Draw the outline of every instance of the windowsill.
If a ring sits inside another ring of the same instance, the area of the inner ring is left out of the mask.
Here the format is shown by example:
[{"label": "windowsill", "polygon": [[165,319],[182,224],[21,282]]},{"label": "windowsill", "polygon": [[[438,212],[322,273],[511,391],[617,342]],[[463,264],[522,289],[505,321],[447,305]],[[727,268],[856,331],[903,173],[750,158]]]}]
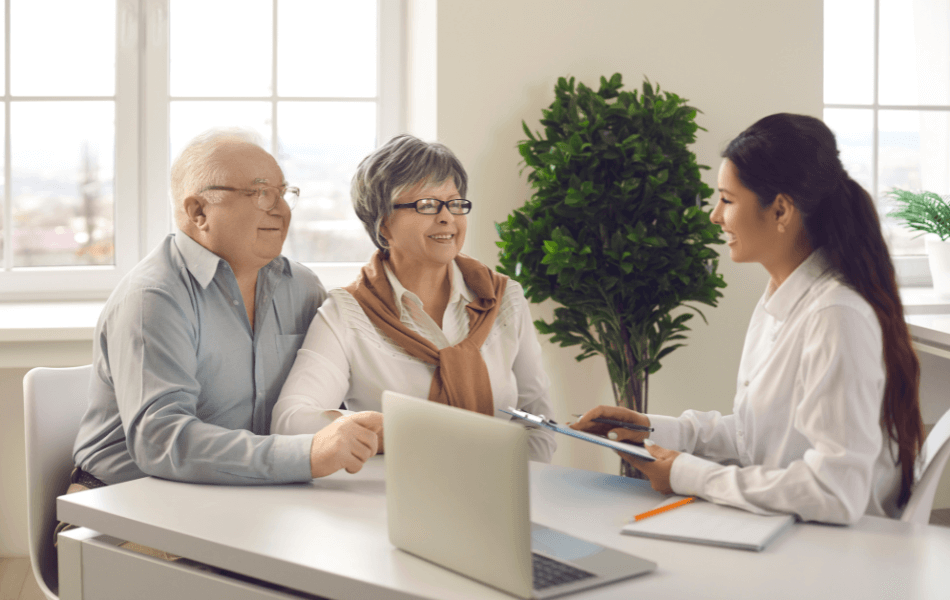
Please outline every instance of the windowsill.
[{"label": "windowsill", "polygon": [[[88,301],[52,302],[20,302],[0,303],[0,345],[11,350],[13,345],[59,342],[92,342],[96,324],[105,301]],[[915,342],[931,347],[944,353],[950,358],[950,298],[938,297],[932,288],[914,287],[903,287],[900,291],[905,310],[906,319]],[[0,366],[9,361],[0,360]]]},{"label": "windowsill", "polygon": [[64,367],[87,364],[91,361],[92,345],[96,323],[105,302],[98,301],[42,302],[12,302],[0,303],[0,369],[17,368],[31,368],[39,366]]},{"label": "windowsill", "polygon": [[22,302],[0,303],[0,343],[23,342],[92,340],[99,315],[105,303],[104,301],[72,301],[70,302]]}]

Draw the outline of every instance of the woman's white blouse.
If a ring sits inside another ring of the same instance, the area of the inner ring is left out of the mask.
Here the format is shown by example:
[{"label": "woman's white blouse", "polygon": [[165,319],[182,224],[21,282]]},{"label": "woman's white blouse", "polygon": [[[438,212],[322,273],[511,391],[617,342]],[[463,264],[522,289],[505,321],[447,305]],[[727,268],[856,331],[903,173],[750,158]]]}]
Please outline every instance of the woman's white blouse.
[{"label": "woman's white blouse", "polygon": [[837,279],[820,250],[812,253],[771,296],[766,291],[756,307],[749,326],[740,363],[733,415],[723,416],[717,412],[686,411],[678,418],[649,414],[655,432],[650,437],[661,446],[684,452],[672,463],[671,486],[677,494],[694,495],[761,514],[790,513],[810,522],[853,523],[864,514],[900,517],[896,502],[900,486],[900,467],[896,464],[897,450],[880,426],[885,378],[881,330],[873,309],[860,295]]},{"label": "woman's white blouse", "polygon": [[[338,409],[344,401],[348,410],[339,410],[344,414],[360,411],[381,411],[381,393],[387,389],[427,399],[435,367],[409,355],[371,322],[353,296],[342,288],[332,290],[311,324],[272,413],[271,432],[282,434],[314,433],[331,422],[325,411]],[[540,348],[521,285],[509,279],[494,325],[480,350],[489,374],[495,409],[514,407],[537,414],[551,415],[548,378],[541,365]],[[418,297],[403,287],[388,268],[386,273],[393,288],[402,323],[441,349],[459,343],[469,334],[469,321],[465,306],[476,297],[465,283],[457,266],[453,264],[451,293],[441,329],[425,312]],[[554,433],[535,428],[529,430],[529,458],[549,463],[555,448]]]}]

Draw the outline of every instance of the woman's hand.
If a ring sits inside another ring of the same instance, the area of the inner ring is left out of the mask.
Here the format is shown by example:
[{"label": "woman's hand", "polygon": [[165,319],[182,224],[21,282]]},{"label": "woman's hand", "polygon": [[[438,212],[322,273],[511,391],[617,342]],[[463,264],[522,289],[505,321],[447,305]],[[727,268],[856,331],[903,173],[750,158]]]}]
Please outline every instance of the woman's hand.
[{"label": "woman's hand", "polygon": [[657,445],[650,440],[646,440],[644,444],[647,449],[656,460],[651,462],[637,458],[628,454],[618,452],[621,458],[642,472],[649,480],[653,489],[666,494],[674,493],[670,481],[672,464],[680,452],[667,449]]},{"label": "woman's hand", "polygon": [[611,425],[592,422],[594,418],[604,418],[649,427],[651,422],[646,415],[626,408],[613,406],[601,405],[590,410],[583,415],[574,423],[569,425],[573,429],[599,435],[604,435],[614,440],[641,443],[648,437],[649,432],[643,431],[634,431]]}]

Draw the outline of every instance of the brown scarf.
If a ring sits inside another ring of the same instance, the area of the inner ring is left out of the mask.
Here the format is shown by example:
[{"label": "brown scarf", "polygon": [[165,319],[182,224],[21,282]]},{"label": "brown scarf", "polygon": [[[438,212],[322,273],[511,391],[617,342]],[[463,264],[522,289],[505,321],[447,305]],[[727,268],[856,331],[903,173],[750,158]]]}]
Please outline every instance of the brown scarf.
[{"label": "brown scarf", "polygon": [[492,328],[509,278],[495,272],[476,260],[459,254],[455,259],[465,282],[478,298],[466,305],[470,330],[468,336],[457,345],[438,350],[431,342],[405,327],[399,318],[392,287],[387,278],[381,253],[377,250],[368,264],[363,267],[357,280],[344,288],[355,298],[371,321],[410,355],[436,367],[428,396],[429,400],[489,415],[494,415],[493,398],[488,370],[479,350]]}]

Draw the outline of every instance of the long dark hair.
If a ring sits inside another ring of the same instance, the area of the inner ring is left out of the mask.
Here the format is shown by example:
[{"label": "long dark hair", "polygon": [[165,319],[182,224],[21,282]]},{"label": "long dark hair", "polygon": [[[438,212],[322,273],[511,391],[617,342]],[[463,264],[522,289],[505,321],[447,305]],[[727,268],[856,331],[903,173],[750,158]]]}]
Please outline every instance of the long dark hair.
[{"label": "long dark hair", "polygon": [[902,475],[898,506],[903,507],[909,499],[914,481],[914,464],[923,444],[924,433],[919,404],[919,361],[912,347],[895,278],[895,271],[882,235],[879,218],[870,195],[847,174],[840,161],[834,135],[822,121],[814,117],[782,113],[763,118],[744,131],[730,143],[722,155],[734,164],[743,185],[755,193],[762,207],[769,207],[780,192],[789,195],[803,216],[804,228],[812,248],[823,248],[831,264],[846,284],[858,292],[873,307],[882,330],[886,381],[880,422],[890,439],[897,443]]}]

